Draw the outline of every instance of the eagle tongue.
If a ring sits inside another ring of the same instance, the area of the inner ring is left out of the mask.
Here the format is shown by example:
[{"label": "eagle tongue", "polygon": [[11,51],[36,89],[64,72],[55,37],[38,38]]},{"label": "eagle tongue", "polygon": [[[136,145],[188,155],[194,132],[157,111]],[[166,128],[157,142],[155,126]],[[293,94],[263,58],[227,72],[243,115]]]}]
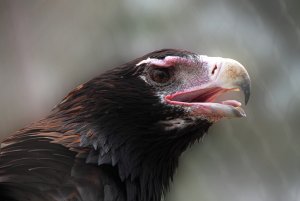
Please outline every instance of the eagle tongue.
[{"label": "eagle tongue", "polygon": [[225,105],[229,105],[235,107],[240,107],[242,104],[239,102],[235,100],[228,100],[220,102]]}]

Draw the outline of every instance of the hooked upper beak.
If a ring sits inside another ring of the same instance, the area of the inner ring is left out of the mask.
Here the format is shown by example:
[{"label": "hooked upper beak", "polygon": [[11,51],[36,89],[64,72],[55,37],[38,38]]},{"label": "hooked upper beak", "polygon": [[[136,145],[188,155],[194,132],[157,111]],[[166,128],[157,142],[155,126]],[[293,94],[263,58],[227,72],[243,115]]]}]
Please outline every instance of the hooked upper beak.
[{"label": "hooked upper beak", "polygon": [[207,66],[211,74],[212,79],[215,79],[214,84],[215,85],[224,89],[238,89],[242,91],[244,95],[244,100],[246,105],[248,102],[250,97],[251,83],[249,75],[244,66],[237,61],[229,58],[213,57],[202,56],[202,60]]}]

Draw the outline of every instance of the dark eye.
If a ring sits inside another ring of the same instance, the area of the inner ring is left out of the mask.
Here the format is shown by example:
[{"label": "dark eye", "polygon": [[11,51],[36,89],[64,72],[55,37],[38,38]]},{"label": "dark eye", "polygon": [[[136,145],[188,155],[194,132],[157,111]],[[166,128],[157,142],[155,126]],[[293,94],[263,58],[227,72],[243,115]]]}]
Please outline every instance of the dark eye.
[{"label": "dark eye", "polygon": [[171,79],[172,75],[170,68],[152,68],[150,71],[149,75],[150,75],[151,80],[157,83],[162,84],[168,83]]}]

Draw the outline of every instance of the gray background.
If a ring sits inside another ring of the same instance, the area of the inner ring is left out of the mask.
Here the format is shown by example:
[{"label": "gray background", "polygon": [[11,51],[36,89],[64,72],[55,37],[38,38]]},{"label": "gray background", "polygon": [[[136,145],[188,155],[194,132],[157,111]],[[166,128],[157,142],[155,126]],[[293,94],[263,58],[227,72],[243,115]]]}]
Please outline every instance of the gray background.
[{"label": "gray background", "polygon": [[246,66],[252,79],[253,85],[252,95],[249,104],[246,108],[248,118],[221,121],[213,126],[204,140],[183,154],[180,161],[180,166],[166,200],[172,201],[300,201],[300,131],[300,65],[300,0],[184,0],[180,1],[162,0],[143,1],[139,0],[126,0],[120,1],[102,0],[98,1],[32,0],[22,1],[12,0],[6,1],[0,0],[0,134],[2,138],[31,122],[45,116],[55,104],[59,102],[67,92],[105,70],[154,50],[167,47],[187,49],[201,54],[234,58]]}]

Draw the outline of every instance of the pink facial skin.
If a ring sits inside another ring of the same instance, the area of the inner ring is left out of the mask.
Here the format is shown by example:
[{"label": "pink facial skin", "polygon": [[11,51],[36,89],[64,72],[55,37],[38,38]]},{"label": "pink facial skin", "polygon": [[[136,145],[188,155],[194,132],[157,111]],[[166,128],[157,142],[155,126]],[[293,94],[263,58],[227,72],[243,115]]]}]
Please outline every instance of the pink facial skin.
[{"label": "pink facial skin", "polygon": [[154,68],[156,67],[165,68],[177,66],[182,67],[192,67],[187,69],[188,75],[186,78],[184,74],[177,74],[177,78],[183,81],[180,85],[184,87],[178,89],[174,92],[163,96],[162,99],[166,104],[178,107],[182,107],[195,116],[203,118],[213,122],[217,121],[223,118],[243,117],[247,116],[241,107],[242,104],[238,101],[234,100],[215,101],[218,96],[229,91],[236,91],[241,89],[244,93],[246,103],[250,93],[250,81],[248,73],[242,65],[236,61],[231,59],[218,57],[210,57],[203,55],[195,55],[188,58],[177,56],[167,56],[163,59],[153,58],[148,58],[141,61],[135,66],[146,65]]},{"label": "pink facial skin", "polygon": [[169,67],[173,66],[177,64],[181,64],[187,66],[191,66],[196,64],[197,62],[194,60],[184,58],[176,56],[167,56],[162,60],[154,58],[148,58],[145,60],[143,60],[137,64],[135,65],[138,66],[139,66],[143,64],[148,64],[160,67]]}]

